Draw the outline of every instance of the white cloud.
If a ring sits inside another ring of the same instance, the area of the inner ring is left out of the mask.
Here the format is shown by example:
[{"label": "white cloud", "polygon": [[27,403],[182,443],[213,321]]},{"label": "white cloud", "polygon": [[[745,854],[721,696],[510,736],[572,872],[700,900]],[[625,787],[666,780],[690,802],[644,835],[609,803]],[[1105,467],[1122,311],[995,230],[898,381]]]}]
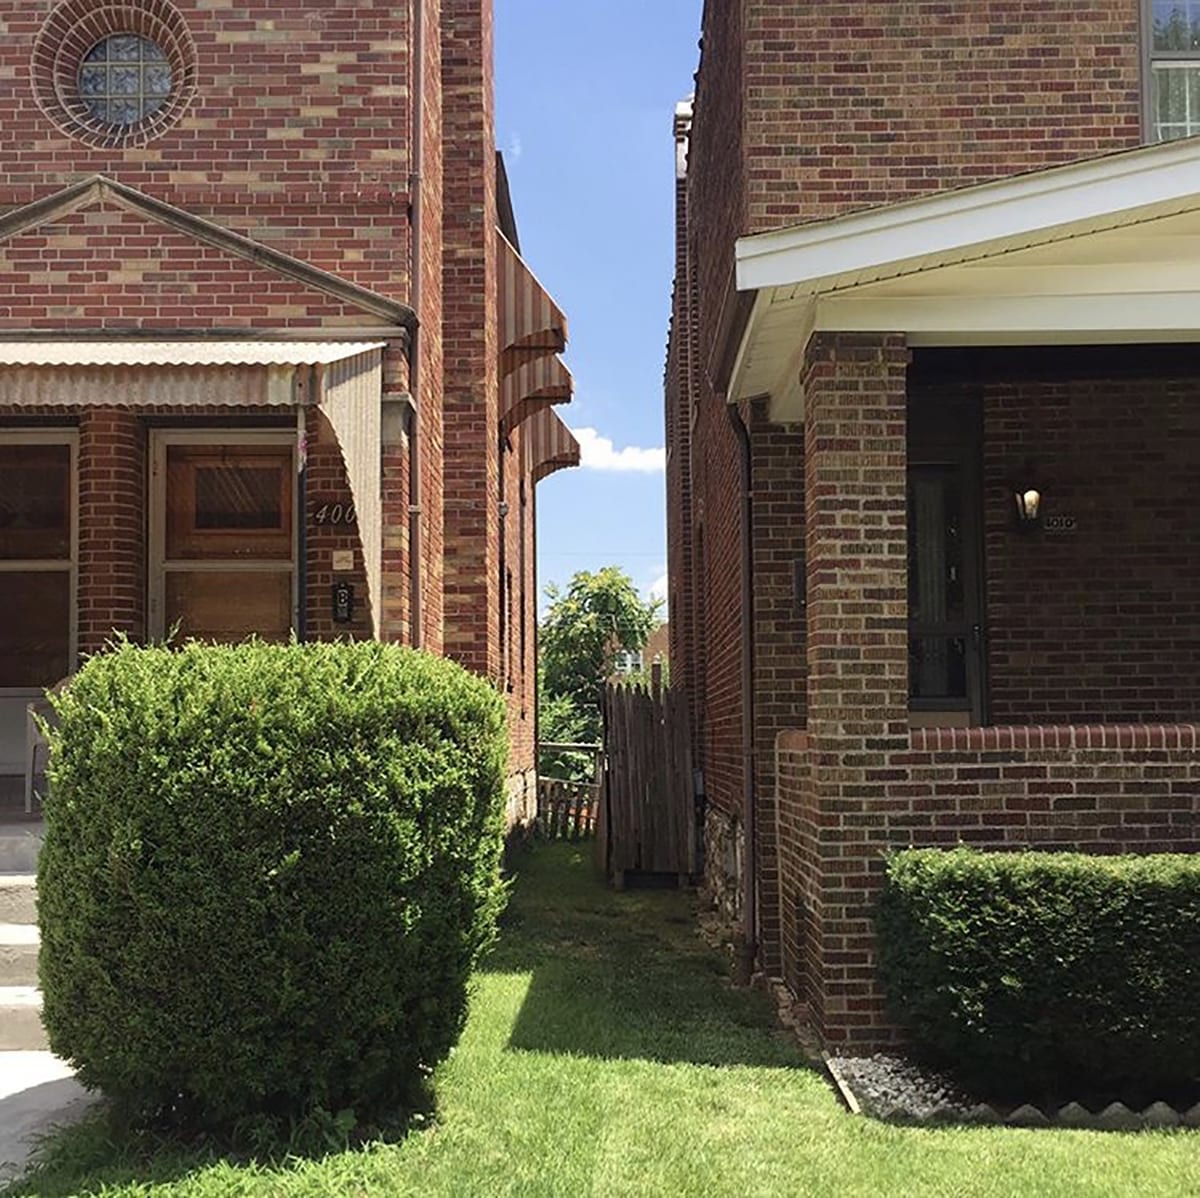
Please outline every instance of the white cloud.
[{"label": "white cloud", "polygon": [[586,469],[619,472],[659,473],[665,470],[665,449],[630,447],[616,449],[612,440],[602,436],[594,428],[579,428],[572,431],[581,448],[581,466]]},{"label": "white cloud", "polygon": [[649,588],[649,595],[651,599],[659,599],[666,601],[668,597],[669,583],[669,578],[668,574],[664,572]]},{"label": "white cloud", "polygon": [[523,154],[523,144],[519,133],[514,132],[510,137],[506,156],[509,162],[515,163],[519,161]]}]

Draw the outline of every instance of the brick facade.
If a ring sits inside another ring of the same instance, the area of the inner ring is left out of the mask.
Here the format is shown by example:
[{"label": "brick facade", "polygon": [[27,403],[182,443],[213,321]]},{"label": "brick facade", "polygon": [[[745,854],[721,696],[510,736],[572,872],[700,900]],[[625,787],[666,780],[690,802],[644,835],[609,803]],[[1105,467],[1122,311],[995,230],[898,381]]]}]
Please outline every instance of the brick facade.
[{"label": "brick facade", "polygon": [[[492,6],[489,0],[424,0],[422,46],[414,47],[414,7],[357,0],[282,8],[265,0],[214,5],[178,0],[176,17],[187,27],[193,97],[177,120],[153,139],[103,147],[74,138],[38,106],[33,46],[53,3],[0,1],[0,70],[11,82],[0,97],[0,220],[0,333],[10,339],[166,337],[183,341],[297,339],[383,342],[379,498],[382,528],[376,564],[354,525],[317,524],[305,512],[304,623],[310,638],[377,635],[447,654],[496,681],[507,694],[513,731],[512,768],[523,812],[529,808],[535,749],[536,610],[533,485],[517,429],[508,453],[499,438]],[[295,409],[248,406],[246,397],[152,404],[153,380],[122,396],[119,373],[110,402],[40,406],[14,393],[16,373],[0,366],[0,431],[45,423],[78,428],[78,641],[81,652],[96,651],[116,629],[138,639],[148,633],[148,443],[155,428],[296,428]],[[306,412],[306,494],[331,505],[353,503],[350,456],[326,412],[314,406]],[[144,204],[104,191],[28,220],[29,208],[94,175],[147,196]],[[418,295],[417,441],[412,442],[410,338],[380,308],[400,310]],[[410,527],[421,528],[421,627],[413,629],[410,579]],[[353,584],[357,603],[350,623],[333,621],[330,592],[335,581]],[[424,143],[419,164],[412,145],[414,85],[421,65]],[[141,0],[123,0],[105,20],[136,22]],[[410,494],[410,454],[421,453],[421,495]],[[250,395],[258,384],[251,368],[236,383]],[[334,555],[349,551],[353,568],[334,570]],[[419,203],[420,243],[412,254],[413,215]],[[500,514],[502,456],[508,516]],[[500,576],[501,544],[514,582]],[[223,231],[250,240],[230,245]],[[52,377],[42,373],[35,400]]]},{"label": "brick facade", "polygon": [[[875,977],[872,908],[886,847],[917,843],[1123,851],[1196,850],[1200,833],[1195,550],[1195,370],[1184,347],[909,348],[904,333],[798,333],[789,381],[804,400],[784,424],[763,400],[739,404],[750,435],[751,516],[743,525],[738,447],[723,395],[753,297],[734,290],[736,239],[1131,148],[1143,140],[1139,4],[1112,1],[1079,8],[1065,3],[895,4],[706,3],[703,46],[678,214],[675,295],[667,362],[668,444],[689,457],[667,471],[672,603],[694,617],[672,640],[673,677],[687,681],[708,798],[708,880],[730,919],[739,917],[740,870],[752,867],[758,900],[758,966],[805,998],[816,1026],[830,1043],[876,1046],[892,1040]],[[909,728],[908,462],[914,427],[938,423],[941,406],[977,417],[978,497],[985,676],[982,728]],[[1015,530],[1012,487],[1026,477],[1043,492],[1045,515],[1074,519],[1031,535]],[[752,771],[758,844],[743,845],[745,771]],[[753,645],[753,689],[742,688],[739,652],[747,626]],[[741,610],[743,537],[749,536],[752,610]],[[694,374],[685,369],[693,333],[705,352]],[[752,760],[743,759],[743,714],[752,717]]]}]

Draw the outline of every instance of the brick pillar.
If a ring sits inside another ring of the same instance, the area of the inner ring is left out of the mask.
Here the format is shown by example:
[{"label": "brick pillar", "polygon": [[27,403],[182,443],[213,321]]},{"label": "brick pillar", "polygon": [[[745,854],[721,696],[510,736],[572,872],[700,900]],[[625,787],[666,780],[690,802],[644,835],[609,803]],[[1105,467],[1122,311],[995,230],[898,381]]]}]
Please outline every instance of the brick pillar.
[{"label": "brick pillar", "polygon": [[130,409],[86,408],[81,414],[79,428],[79,518],[78,603],[79,650],[83,654],[98,652],[116,630],[139,640],[145,633],[146,559],[146,435],[140,421]]},{"label": "brick pillar", "polygon": [[492,5],[481,0],[447,0],[442,6],[442,72],[445,139],[443,289],[447,297],[443,333],[445,380],[444,417],[444,585],[445,653],[468,668],[499,680],[500,662],[498,361],[495,138],[493,108],[493,38]]},{"label": "brick pillar", "polygon": [[805,985],[817,1026],[830,1042],[877,1042],[885,1027],[873,963],[872,909],[886,824],[887,754],[907,747],[906,345],[902,335],[817,337],[806,365],[807,729],[811,771],[806,795],[816,833],[809,861],[806,964],[812,973]]}]

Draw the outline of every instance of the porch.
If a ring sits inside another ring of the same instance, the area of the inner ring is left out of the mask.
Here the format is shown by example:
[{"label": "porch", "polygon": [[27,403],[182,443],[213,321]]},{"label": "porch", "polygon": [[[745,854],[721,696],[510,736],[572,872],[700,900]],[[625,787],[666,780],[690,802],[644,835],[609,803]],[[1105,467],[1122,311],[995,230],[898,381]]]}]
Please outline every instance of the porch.
[{"label": "porch", "polygon": [[27,754],[27,707],[117,632],[138,640],[178,635],[220,640],[297,635],[378,635],[385,621],[381,583],[384,342],[132,341],[6,342],[0,344],[0,600],[0,779],[22,786]]},{"label": "porch", "polygon": [[[740,242],[739,284],[756,292],[730,376],[730,398],[756,401],[764,443],[799,429],[804,483],[790,482],[803,533],[796,630],[806,659],[792,726],[777,724],[782,704],[760,689],[754,704],[772,720],[773,768],[761,789],[763,941],[828,1040],[879,1046],[892,1036],[874,972],[873,906],[886,848],[920,843],[1139,852],[1200,850],[1200,403],[1200,320],[1200,151],[1192,145],[1143,150]],[[765,470],[754,497],[768,513],[788,482]],[[769,590],[754,626],[778,634]]]}]

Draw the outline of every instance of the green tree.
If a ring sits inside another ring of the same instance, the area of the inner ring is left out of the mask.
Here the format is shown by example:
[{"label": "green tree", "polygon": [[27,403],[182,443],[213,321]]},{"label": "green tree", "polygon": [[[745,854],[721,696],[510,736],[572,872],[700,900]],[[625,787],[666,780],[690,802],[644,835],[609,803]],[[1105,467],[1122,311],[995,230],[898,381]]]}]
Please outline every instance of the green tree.
[{"label": "green tree", "polygon": [[614,565],[595,572],[577,572],[564,592],[552,585],[546,589],[551,602],[540,627],[540,660],[542,684],[542,710],[562,697],[568,697],[588,741],[601,739],[601,702],[604,683],[613,671],[614,655],[621,650],[642,650],[656,623],[662,600],[644,601],[628,575]]}]

